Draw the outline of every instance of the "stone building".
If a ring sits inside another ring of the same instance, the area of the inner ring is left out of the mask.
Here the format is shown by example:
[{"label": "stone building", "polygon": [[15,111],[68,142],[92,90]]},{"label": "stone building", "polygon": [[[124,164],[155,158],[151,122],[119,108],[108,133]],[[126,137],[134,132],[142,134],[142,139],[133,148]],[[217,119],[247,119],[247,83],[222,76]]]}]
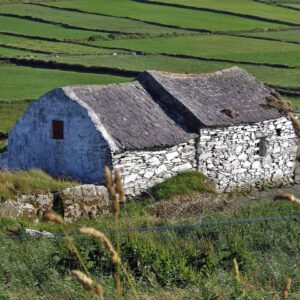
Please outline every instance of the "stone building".
[{"label": "stone building", "polygon": [[245,71],[236,67],[208,74],[184,75],[151,71],[143,73],[134,82],[101,86],[77,86],[54,89],[43,96],[31,106],[16,124],[9,137],[8,164],[11,169],[23,169],[40,168],[55,176],[69,175],[84,183],[103,183],[103,167],[107,165],[121,170],[127,194],[134,195],[182,171],[199,170],[215,180],[219,190],[226,190],[247,185],[293,181],[297,145],[297,141],[291,120],[271,104],[280,101],[280,97],[275,91],[261,83]]}]

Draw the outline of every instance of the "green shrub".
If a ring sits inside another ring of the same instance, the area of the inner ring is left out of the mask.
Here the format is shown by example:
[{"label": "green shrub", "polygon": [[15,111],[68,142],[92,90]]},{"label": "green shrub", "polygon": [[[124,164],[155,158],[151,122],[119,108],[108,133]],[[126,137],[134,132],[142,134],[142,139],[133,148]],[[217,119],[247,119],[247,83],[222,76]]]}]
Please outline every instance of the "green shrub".
[{"label": "green shrub", "polygon": [[191,172],[183,172],[176,176],[170,178],[152,188],[151,193],[156,200],[167,199],[177,196],[184,195],[190,195],[197,192],[207,192],[211,193],[214,192],[204,181],[209,179],[200,172],[193,171]]},{"label": "green shrub", "polygon": [[2,201],[6,199],[15,199],[18,194],[27,194],[49,192],[55,192],[63,189],[77,184],[74,182],[66,181],[59,179],[55,179],[50,176],[42,171],[40,170],[34,169],[29,171],[19,171],[15,172],[7,171],[0,172],[0,197]]},{"label": "green shrub", "polygon": [[164,236],[159,237],[157,233],[138,233],[134,234],[132,233],[127,238],[122,247],[122,256],[125,258],[126,262],[136,277],[140,277],[144,280],[149,280],[149,277],[154,278],[157,283],[162,286],[169,286],[184,287],[190,284],[196,283],[197,279],[197,275],[188,263],[186,253],[182,252],[179,248],[172,246],[173,243],[172,238]]}]

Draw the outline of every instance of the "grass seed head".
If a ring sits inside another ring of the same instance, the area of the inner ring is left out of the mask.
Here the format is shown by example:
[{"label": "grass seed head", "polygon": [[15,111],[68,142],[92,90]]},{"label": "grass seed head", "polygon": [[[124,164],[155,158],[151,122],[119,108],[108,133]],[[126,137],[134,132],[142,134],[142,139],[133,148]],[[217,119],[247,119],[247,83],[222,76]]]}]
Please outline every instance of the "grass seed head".
[{"label": "grass seed head", "polygon": [[111,172],[109,168],[110,167],[105,166],[104,172],[106,185],[110,196],[112,198],[116,197],[115,196],[115,189],[112,176]]},{"label": "grass seed head", "polygon": [[298,118],[297,119],[293,113],[290,113],[288,114],[292,122],[295,132],[298,137],[300,137],[300,120]]},{"label": "grass seed head", "polygon": [[96,284],[94,288],[95,295],[96,294],[97,294],[101,300],[104,299],[104,291],[103,287],[99,284]]},{"label": "grass seed head", "polygon": [[123,185],[122,180],[121,174],[119,170],[115,170],[115,180],[116,190],[119,196],[119,199],[117,199],[121,202],[124,202],[125,200],[125,193]]},{"label": "grass seed head", "polygon": [[113,202],[112,206],[113,212],[114,215],[118,215],[119,213],[120,208],[120,204],[118,200],[119,199],[115,199]]},{"label": "grass seed head", "polygon": [[275,196],[274,199],[275,200],[284,200],[292,202],[298,205],[300,205],[300,199],[296,198],[295,196],[289,193],[283,193],[285,194],[280,194]]},{"label": "grass seed head", "polygon": [[43,219],[46,221],[50,221],[55,222],[59,224],[63,224],[64,222],[63,218],[59,215],[51,211],[48,211],[50,212],[46,212],[43,216]]},{"label": "grass seed head", "polygon": [[72,270],[71,273],[74,278],[87,290],[92,290],[93,286],[93,280],[91,279],[83,273],[81,271],[77,270]]},{"label": "grass seed head", "polygon": [[282,297],[283,299],[287,299],[288,297],[289,291],[291,287],[292,282],[291,278],[288,277],[286,280],[283,291],[282,292]]},{"label": "grass seed head", "polygon": [[99,284],[95,284],[93,280],[79,270],[75,270],[71,271],[72,276],[87,290],[90,291],[92,291],[102,300],[104,299],[104,291],[103,287]]},{"label": "grass seed head", "polygon": [[88,235],[96,238],[102,241],[103,242],[105,247],[111,254],[112,259],[113,263],[118,264],[122,261],[121,260],[117,252],[110,241],[106,236],[106,235],[99,231],[93,228],[87,227],[83,227],[79,229],[79,231],[80,233]]},{"label": "grass seed head", "polygon": [[238,263],[235,257],[233,260],[233,269],[235,280],[238,282],[240,282],[240,275]]}]

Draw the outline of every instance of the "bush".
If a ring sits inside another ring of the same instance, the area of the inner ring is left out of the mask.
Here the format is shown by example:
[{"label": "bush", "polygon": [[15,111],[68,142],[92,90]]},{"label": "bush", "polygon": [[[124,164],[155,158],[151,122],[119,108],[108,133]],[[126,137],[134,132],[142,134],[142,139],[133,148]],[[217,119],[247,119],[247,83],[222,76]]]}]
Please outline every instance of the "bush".
[{"label": "bush", "polygon": [[27,172],[25,171],[19,171],[15,172],[7,171],[0,172],[0,197],[2,201],[8,199],[15,199],[18,194],[31,194],[35,193],[56,192],[65,188],[76,185],[75,182],[66,181],[59,179],[55,179],[50,176],[42,171],[40,170],[34,169]]},{"label": "bush", "polygon": [[200,172],[193,171],[191,172],[183,172],[176,176],[170,178],[152,188],[151,192],[153,196],[156,200],[167,199],[177,196],[184,195],[190,195],[197,192],[205,192],[214,193],[213,189],[208,186],[204,181],[209,179]]}]

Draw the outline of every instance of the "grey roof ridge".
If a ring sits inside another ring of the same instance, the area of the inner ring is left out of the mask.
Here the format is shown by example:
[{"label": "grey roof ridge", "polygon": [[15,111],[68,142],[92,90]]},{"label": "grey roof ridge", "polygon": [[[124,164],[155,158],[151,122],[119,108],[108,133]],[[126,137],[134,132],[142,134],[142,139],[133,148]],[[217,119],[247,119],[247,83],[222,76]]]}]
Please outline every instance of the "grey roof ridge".
[{"label": "grey roof ridge", "polygon": [[114,83],[106,84],[102,84],[96,85],[98,84],[86,85],[69,85],[62,88],[65,88],[71,89],[76,88],[95,88],[102,89],[110,87],[118,86],[131,85],[136,83],[137,81],[138,80],[133,80],[128,82]]},{"label": "grey roof ridge", "polygon": [[244,72],[248,74],[254,79],[256,79],[254,76],[242,68],[241,68],[238,66],[233,66],[231,67],[219,70],[213,72],[199,73],[180,73],[163,71],[151,70],[147,70],[144,72],[149,73],[157,73],[162,75],[171,76],[182,78],[202,77],[208,77],[214,75],[221,75],[234,71],[240,71]]},{"label": "grey roof ridge", "polygon": [[79,98],[77,96],[73,90],[72,87],[68,86],[66,87],[61,88],[65,95],[70,99],[76,102],[81,106],[86,109],[88,116],[90,117],[96,128],[101,134],[108,144],[112,152],[118,151],[119,149],[116,144],[114,140],[105,127],[102,123],[99,117],[93,110],[93,109],[84,102]]}]

